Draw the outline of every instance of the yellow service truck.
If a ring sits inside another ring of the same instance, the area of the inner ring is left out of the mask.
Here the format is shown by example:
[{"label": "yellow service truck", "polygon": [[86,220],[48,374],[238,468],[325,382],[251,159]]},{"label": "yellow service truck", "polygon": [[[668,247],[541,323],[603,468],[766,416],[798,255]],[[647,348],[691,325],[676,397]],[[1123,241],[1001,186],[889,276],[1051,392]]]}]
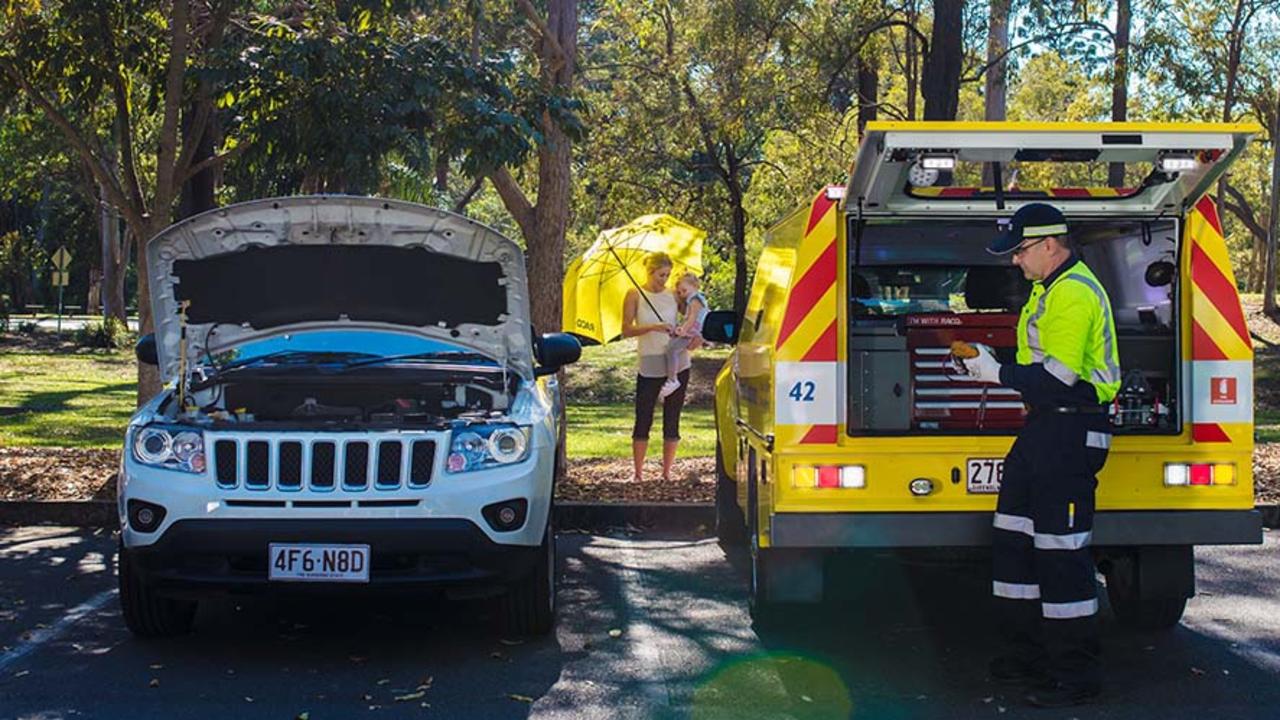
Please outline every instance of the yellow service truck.
[{"label": "yellow service truck", "polygon": [[[1003,460],[1027,412],[1016,390],[975,383],[949,370],[949,345],[956,340],[986,343],[1002,361],[1012,361],[1018,315],[1031,287],[1017,268],[983,250],[1016,209],[1028,202],[1050,202],[1065,214],[1082,257],[1105,286],[1113,305],[1124,384],[1109,411],[1115,439],[1099,482],[1093,544],[1111,606],[1124,624],[1150,628],[1175,626],[1194,591],[1194,545],[1261,543],[1262,529],[1253,494],[1252,348],[1215,204],[1210,196],[1218,180],[1260,127],[1240,124],[1126,124],[881,122],[868,125],[847,185],[829,187],[768,231],[744,316],[714,312],[703,329],[710,339],[737,343],[716,381],[717,465],[717,530],[723,542],[749,541],[751,553],[751,603],[755,612],[821,599],[828,559],[850,549],[977,548],[988,545]],[[1129,187],[1106,187],[1109,168],[1122,168]]]}]

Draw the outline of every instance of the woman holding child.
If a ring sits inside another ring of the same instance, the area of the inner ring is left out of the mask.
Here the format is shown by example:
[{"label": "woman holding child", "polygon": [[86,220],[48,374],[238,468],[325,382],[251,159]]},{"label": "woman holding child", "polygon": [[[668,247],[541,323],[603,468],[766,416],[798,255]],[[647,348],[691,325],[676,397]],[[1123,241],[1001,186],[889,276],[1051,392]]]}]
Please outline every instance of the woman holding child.
[{"label": "woman holding child", "polygon": [[[663,479],[668,481],[679,441],[679,422],[690,372],[690,351],[700,345],[701,322],[706,313],[706,299],[700,292],[698,278],[690,273],[679,278],[675,292],[667,288],[673,268],[672,259],[663,253],[653,253],[645,259],[646,278],[641,287],[630,290],[624,300],[622,333],[624,337],[636,337],[639,356],[633,437],[634,480],[640,481],[657,402],[663,401],[663,437],[662,470]],[[683,322],[676,323],[681,310],[684,315]]]}]

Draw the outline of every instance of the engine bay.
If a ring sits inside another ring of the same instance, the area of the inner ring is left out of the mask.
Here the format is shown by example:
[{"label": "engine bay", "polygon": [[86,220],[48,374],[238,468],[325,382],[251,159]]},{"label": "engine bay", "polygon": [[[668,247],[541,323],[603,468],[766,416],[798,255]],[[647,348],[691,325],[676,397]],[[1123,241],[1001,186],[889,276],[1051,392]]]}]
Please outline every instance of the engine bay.
[{"label": "engine bay", "polygon": [[465,376],[454,375],[437,379],[423,377],[418,373],[406,372],[410,377],[398,378],[381,373],[371,376],[342,376],[322,377],[268,373],[242,375],[213,384],[193,394],[181,412],[190,420],[213,423],[253,423],[257,425],[283,427],[315,426],[329,429],[348,428],[441,428],[457,418],[481,418],[509,410],[511,391],[501,373],[477,373]]}]

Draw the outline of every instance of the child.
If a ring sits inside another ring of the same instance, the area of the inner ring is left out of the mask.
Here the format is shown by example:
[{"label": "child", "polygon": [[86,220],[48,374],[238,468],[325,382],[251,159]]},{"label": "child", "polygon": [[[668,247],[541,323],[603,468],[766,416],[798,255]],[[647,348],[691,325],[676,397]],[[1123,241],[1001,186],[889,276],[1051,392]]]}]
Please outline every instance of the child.
[{"label": "child", "polygon": [[677,282],[675,289],[679,307],[684,312],[684,320],[675,330],[674,337],[667,346],[667,380],[660,390],[659,397],[664,399],[679,388],[681,384],[677,376],[681,351],[686,351],[695,338],[699,336],[705,319],[709,311],[707,300],[704,294],[700,292],[700,281],[696,274],[687,271]]}]

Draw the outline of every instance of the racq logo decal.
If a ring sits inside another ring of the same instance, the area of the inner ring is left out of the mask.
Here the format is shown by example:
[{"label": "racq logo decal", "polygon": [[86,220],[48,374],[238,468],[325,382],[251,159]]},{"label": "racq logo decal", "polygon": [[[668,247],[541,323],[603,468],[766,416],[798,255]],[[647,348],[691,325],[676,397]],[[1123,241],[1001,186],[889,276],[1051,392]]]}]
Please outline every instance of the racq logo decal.
[{"label": "racq logo decal", "polygon": [[907,324],[911,326],[959,326],[964,323],[959,317],[949,316],[926,316],[922,317],[907,317]]},{"label": "racq logo decal", "polygon": [[595,327],[594,323],[580,318],[578,318],[575,323],[578,328],[594,331]]},{"label": "racq logo decal", "polygon": [[1233,405],[1237,403],[1237,379],[1234,377],[1212,377],[1210,386],[1211,390],[1210,399],[1211,404],[1228,404]]}]

